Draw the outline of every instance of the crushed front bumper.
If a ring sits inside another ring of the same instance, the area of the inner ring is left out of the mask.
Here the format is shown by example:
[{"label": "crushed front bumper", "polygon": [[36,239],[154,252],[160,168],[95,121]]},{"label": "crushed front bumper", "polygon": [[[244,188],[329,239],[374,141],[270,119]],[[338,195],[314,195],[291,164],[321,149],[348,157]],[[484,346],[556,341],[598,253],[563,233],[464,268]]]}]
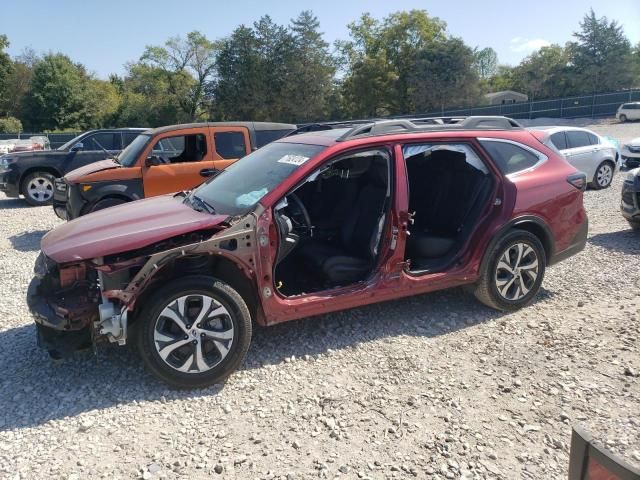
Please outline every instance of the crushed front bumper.
[{"label": "crushed front bumper", "polygon": [[47,277],[53,275],[51,262],[41,253],[36,262],[35,271],[36,275],[30,283],[27,292],[27,304],[37,326],[38,344],[49,351],[51,355],[57,358],[67,356],[79,349],[90,347],[94,338],[93,327],[95,321],[98,317],[98,311],[96,303],[92,301],[88,289],[81,285],[75,288],[56,291],[50,286],[53,282]]}]

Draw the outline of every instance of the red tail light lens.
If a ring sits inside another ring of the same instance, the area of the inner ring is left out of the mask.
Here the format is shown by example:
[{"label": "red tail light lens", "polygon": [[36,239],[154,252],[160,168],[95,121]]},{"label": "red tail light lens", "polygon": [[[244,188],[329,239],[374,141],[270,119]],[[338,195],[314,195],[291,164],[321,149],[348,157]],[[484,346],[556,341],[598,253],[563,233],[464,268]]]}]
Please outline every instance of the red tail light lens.
[{"label": "red tail light lens", "polygon": [[579,190],[585,191],[587,186],[587,178],[585,174],[580,172],[569,175],[566,180],[573,186]]}]

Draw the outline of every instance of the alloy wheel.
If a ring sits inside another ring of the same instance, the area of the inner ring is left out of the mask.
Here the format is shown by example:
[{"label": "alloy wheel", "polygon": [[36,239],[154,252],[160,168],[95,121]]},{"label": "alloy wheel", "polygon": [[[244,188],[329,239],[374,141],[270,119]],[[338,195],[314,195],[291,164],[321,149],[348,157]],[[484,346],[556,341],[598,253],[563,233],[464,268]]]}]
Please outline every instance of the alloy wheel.
[{"label": "alloy wheel", "polygon": [[41,203],[47,202],[53,195],[53,184],[50,179],[42,176],[36,176],[29,181],[27,188],[27,193],[30,197],[30,198],[36,202]]},{"label": "alloy wheel", "polygon": [[534,286],[539,273],[539,262],[535,249],[526,243],[519,242],[511,245],[501,255],[496,268],[495,277],[495,285],[500,295],[505,299],[509,301],[516,301],[525,297],[531,290]]},{"label": "alloy wheel", "polygon": [[596,174],[596,179],[598,186],[603,188],[608,186],[611,182],[613,177],[613,169],[610,164],[606,163],[601,165],[598,170]]},{"label": "alloy wheel", "polygon": [[178,371],[188,373],[201,373],[211,370],[223,361],[230,351],[234,337],[234,325],[227,308],[211,297],[203,294],[195,294],[180,297],[171,301],[162,311],[156,320],[154,328],[154,343],[156,351],[162,360],[172,368]]}]

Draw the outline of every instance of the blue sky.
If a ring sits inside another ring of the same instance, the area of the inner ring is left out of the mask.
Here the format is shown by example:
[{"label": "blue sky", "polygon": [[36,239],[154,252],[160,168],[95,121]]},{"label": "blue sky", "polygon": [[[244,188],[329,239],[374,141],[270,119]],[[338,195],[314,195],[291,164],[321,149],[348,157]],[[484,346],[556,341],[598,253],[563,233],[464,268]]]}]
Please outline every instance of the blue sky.
[{"label": "blue sky", "polygon": [[497,51],[501,63],[515,64],[532,51],[548,43],[564,44],[575,30],[584,14],[593,6],[597,15],[619,20],[633,44],[640,42],[640,0],[535,0],[531,1],[467,0],[432,1],[406,0],[329,0],[310,2],[283,0],[183,1],[169,0],[111,0],[107,1],[83,0],[0,0],[0,33],[7,34],[11,43],[9,53],[17,55],[27,46],[39,52],[59,51],[86,65],[89,70],[104,78],[111,72],[123,73],[125,62],[138,59],[147,44],[162,44],[169,36],[182,35],[198,29],[211,39],[227,36],[238,24],[250,24],[264,14],[269,14],[277,23],[286,23],[304,9],[312,9],[319,19],[327,41],[347,38],[347,24],[367,11],[378,19],[396,10],[424,9],[446,21],[451,34],[461,37],[471,46],[492,47]]}]

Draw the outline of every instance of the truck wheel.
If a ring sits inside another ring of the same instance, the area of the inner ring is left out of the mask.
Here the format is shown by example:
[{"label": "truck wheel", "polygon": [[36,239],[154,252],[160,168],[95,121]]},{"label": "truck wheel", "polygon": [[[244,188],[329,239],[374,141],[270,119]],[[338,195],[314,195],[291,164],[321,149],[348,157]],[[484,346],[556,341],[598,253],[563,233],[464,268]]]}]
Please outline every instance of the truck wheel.
[{"label": "truck wheel", "polygon": [[23,180],[21,186],[21,192],[29,204],[33,206],[39,206],[50,205],[53,200],[55,176],[47,172],[39,172],[41,171],[28,174]]},{"label": "truck wheel", "polygon": [[127,201],[123,199],[119,198],[106,198],[101,200],[100,200],[93,205],[86,213],[90,213],[98,211],[107,208],[127,203]]},{"label": "truck wheel", "polygon": [[138,318],[138,349],[146,366],[155,376],[174,387],[187,389],[206,387],[222,381],[240,366],[245,357],[251,340],[252,326],[249,310],[240,294],[224,282],[209,276],[188,276],[173,281],[161,288],[146,301]]},{"label": "truck wheel", "polygon": [[609,187],[613,179],[614,172],[615,168],[611,161],[603,161],[598,167],[594,175],[594,177],[591,183],[592,188],[597,189],[603,189]]},{"label": "truck wheel", "polygon": [[523,230],[515,229],[506,234],[504,238],[489,252],[489,259],[475,288],[474,293],[477,299],[486,305],[499,310],[508,311],[516,310],[530,304],[534,299],[541,285],[545,273],[546,259],[544,249],[539,239],[531,233]]}]

